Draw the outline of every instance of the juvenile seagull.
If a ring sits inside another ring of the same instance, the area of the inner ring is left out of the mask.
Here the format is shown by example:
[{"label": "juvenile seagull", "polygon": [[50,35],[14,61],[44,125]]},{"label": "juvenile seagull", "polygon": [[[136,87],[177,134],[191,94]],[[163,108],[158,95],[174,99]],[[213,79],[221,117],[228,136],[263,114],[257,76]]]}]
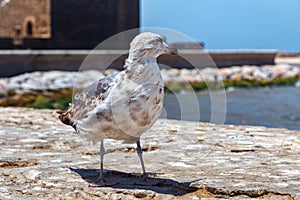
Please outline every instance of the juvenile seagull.
[{"label": "juvenile seagull", "polygon": [[151,184],[151,182],[145,178],[147,177],[142,155],[142,151],[140,143],[140,138],[142,134],[152,127],[159,116],[163,106],[164,84],[157,61],[157,57],[164,53],[173,54],[177,54],[177,50],[165,43],[160,35],[148,32],[140,34],[134,38],[130,45],[129,56],[125,61],[124,70],[116,74],[101,79],[91,85],[74,98],[75,100],[69,109],[65,112],[59,112],[59,119],[65,124],[72,126],[76,132],[85,136],[92,141],[101,142],[100,151],[100,177],[92,186],[106,186],[116,184],[104,179],[103,170],[103,160],[105,152],[103,141],[106,138],[136,142],[137,146],[137,151],[141,164],[143,172],[143,182],[140,184]]}]

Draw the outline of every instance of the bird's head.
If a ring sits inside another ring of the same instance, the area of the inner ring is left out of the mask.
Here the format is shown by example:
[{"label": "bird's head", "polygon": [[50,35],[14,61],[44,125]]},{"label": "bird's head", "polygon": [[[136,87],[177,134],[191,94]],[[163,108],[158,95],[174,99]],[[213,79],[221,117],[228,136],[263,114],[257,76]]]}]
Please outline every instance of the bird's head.
[{"label": "bird's head", "polygon": [[132,41],[130,45],[129,55],[129,59],[131,57],[133,58],[137,56],[140,57],[156,58],[159,56],[163,54],[170,54],[177,55],[178,53],[177,49],[169,45],[164,42],[163,37],[157,34],[149,32],[145,32],[136,36]]}]

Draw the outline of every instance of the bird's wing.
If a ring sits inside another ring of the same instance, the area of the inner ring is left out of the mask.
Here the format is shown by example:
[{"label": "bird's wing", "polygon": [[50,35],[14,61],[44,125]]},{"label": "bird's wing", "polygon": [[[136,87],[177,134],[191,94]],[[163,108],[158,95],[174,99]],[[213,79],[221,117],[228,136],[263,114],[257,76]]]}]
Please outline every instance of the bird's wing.
[{"label": "bird's wing", "polygon": [[92,84],[85,89],[79,94],[75,97],[75,104],[78,103],[83,100],[82,97],[85,96],[85,98],[89,99],[94,98],[102,99],[103,100],[109,93],[109,89],[114,85],[114,81],[118,73],[112,75],[104,77],[97,81]]},{"label": "bird's wing", "polygon": [[110,90],[114,84],[114,81],[117,75],[118,74],[113,74],[113,75],[102,78],[100,80],[93,83],[80,93],[76,95],[73,103],[69,110],[65,112],[60,114],[59,119],[64,123],[70,125],[74,124],[74,120],[80,120],[86,117],[87,117],[87,113],[92,110],[108,96],[110,92]]}]

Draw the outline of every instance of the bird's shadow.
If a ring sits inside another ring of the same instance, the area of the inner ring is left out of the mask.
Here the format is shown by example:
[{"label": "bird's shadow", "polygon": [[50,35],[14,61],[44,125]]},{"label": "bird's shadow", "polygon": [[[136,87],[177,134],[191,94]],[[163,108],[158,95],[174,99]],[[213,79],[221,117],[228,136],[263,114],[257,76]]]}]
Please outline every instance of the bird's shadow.
[{"label": "bird's shadow", "polygon": [[[151,177],[154,181],[161,182],[156,185],[146,186],[137,184],[141,179],[140,175],[130,173],[120,172],[122,171],[105,170],[105,179],[118,183],[112,186],[105,186],[108,187],[118,189],[139,189],[150,190],[162,194],[171,194],[177,196],[179,196],[196,191],[198,188],[191,186],[191,183],[198,181],[200,179],[189,182],[180,182],[171,179]],[[70,168],[70,171],[76,173],[82,177],[85,181],[89,183],[93,183],[99,176],[99,169],[78,169]]]}]

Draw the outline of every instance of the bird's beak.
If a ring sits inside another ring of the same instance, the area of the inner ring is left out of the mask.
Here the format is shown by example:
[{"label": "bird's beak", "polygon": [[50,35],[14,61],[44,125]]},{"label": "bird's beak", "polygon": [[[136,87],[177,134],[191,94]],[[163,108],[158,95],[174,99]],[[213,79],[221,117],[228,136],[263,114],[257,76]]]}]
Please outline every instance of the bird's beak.
[{"label": "bird's beak", "polygon": [[171,54],[174,55],[178,55],[178,50],[174,47],[171,45],[167,45],[169,44],[164,43],[165,53]]}]

